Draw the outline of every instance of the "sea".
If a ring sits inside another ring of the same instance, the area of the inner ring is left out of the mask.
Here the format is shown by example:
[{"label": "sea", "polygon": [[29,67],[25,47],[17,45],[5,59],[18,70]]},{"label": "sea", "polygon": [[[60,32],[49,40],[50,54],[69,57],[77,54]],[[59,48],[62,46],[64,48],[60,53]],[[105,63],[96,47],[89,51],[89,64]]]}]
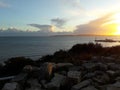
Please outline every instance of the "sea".
[{"label": "sea", "polygon": [[[0,37],[0,62],[2,62],[10,58],[15,57],[22,57],[20,56],[31,58],[35,60],[36,60],[45,55],[49,54],[53,54],[55,52],[61,50],[59,49],[66,50],[67,50],[71,48],[72,46],[76,44],[89,43],[89,42],[96,43],[95,40],[102,39],[111,39],[120,41],[120,36],[35,36],[29,37],[31,36],[27,37],[23,36],[20,37],[16,36],[18,37],[13,36],[15,37]],[[109,47],[113,46],[120,45],[120,42],[101,42],[101,44],[105,47]]]}]

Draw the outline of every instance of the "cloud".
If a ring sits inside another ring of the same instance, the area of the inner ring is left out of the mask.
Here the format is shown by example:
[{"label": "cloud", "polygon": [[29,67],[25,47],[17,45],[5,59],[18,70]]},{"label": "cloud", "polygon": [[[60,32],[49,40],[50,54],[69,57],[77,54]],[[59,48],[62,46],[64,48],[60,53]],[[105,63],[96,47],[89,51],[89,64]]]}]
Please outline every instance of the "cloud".
[{"label": "cloud", "polygon": [[62,27],[66,24],[67,20],[58,18],[54,18],[56,19],[51,19],[52,25],[53,23],[56,27],[60,28],[64,28]]},{"label": "cloud", "polygon": [[0,36],[43,36],[54,35],[54,32],[50,32],[38,31],[22,30],[21,30],[17,28],[9,27],[11,28],[5,28],[7,29],[1,28],[0,31]]},{"label": "cloud", "polygon": [[53,32],[54,30],[54,26],[50,25],[46,25],[34,24],[27,24],[33,27],[35,27],[39,29],[40,31],[47,32]]},{"label": "cloud", "polygon": [[79,0],[60,0],[62,3],[63,12],[67,15],[69,15],[67,16],[72,18],[75,17],[79,17],[86,14],[86,12],[85,8],[81,5],[81,1]]},{"label": "cloud", "polygon": [[109,14],[108,14],[100,18],[93,20],[86,24],[78,25],[77,25],[75,30],[74,33],[77,34],[111,34],[115,31],[116,25],[115,23],[109,23],[113,20],[111,18],[114,14],[115,13],[111,13]]},{"label": "cloud", "polygon": [[10,5],[6,3],[0,1],[0,8],[3,8],[10,7]]},{"label": "cloud", "polygon": [[46,36],[59,35],[68,35],[72,33],[70,32],[46,32],[39,30],[41,31],[33,31],[25,30],[21,30],[17,28],[9,27],[11,28],[5,28],[7,29],[1,28],[0,31],[0,36]]}]

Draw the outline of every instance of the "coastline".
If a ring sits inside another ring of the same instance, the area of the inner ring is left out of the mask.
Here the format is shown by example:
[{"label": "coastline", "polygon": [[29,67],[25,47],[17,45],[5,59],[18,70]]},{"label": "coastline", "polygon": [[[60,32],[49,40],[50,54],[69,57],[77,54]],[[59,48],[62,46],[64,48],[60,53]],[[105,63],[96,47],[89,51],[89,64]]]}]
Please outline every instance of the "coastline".
[{"label": "coastline", "polygon": [[[82,44],[78,44],[74,45],[71,49],[67,50],[61,50],[57,51],[52,55],[47,55],[42,57],[36,61],[34,61],[31,59],[23,57],[19,57],[13,58],[10,59],[5,62],[5,65],[0,65],[0,85],[0,89],[5,90],[10,85],[12,89],[12,86],[17,90],[32,90],[36,89],[45,90],[72,90],[84,90],[88,89],[97,90],[102,90],[106,88],[108,89],[106,90],[110,90],[110,87],[113,88],[112,90],[119,87],[120,67],[119,69],[120,63],[120,46],[108,47],[104,47],[100,44],[86,43]],[[10,90],[12,90],[11,89],[7,89]]]}]

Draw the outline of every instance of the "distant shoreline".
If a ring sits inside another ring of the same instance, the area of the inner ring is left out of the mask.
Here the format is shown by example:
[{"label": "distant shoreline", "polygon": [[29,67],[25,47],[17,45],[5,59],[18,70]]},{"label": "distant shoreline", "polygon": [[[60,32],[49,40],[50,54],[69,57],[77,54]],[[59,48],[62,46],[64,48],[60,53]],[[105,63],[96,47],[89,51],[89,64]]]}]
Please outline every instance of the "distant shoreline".
[{"label": "distant shoreline", "polygon": [[45,35],[43,36],[39,35],[41,36],[37,35],[32,35],[34,36],[30,35],[8,35],[0,36],[1,37],[48,37],[61,36],[120,36],[120,35],[105,35],[93,34],[81,34],[73,35],[75,34],[71,34],[69,35]]}]

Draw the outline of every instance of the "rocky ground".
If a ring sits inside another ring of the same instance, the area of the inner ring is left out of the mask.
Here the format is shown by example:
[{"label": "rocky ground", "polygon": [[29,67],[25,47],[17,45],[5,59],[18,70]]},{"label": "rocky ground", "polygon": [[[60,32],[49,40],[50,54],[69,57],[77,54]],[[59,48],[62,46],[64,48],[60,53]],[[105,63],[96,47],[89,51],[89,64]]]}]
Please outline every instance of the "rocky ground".
[{"label": "rocky ground", "polygon": [[[80,65],[75,65],[71,63],[59,63],[45,62],[43,63],[39,66],[26,65],[23,69],[22,72],[15,76],[3,77],[5,78],[0,78],[0,83],[5,82],[3,85],[1,90],[120,90],[120,63],[116,62],[114,62],[114,58],[110,57],[92,57],[92,60],[86,60],[82,61]],[[100,59],[102,60],[99,60]]]},{"label": "rocky ground", "polygon": [[99,44],[87,43],[89,44],[80,44],[74,45],[70,50],[64,51],[66,50],[61,50],[56,52],[52,55],[43,56],[40,60],[34,61],[28,58],[23,57],[19,57],[8,59],[8,61],[6,61],[4,65],[0,64],[0,90],[120,90],[120,46],[110,47],[103,47]]}]

